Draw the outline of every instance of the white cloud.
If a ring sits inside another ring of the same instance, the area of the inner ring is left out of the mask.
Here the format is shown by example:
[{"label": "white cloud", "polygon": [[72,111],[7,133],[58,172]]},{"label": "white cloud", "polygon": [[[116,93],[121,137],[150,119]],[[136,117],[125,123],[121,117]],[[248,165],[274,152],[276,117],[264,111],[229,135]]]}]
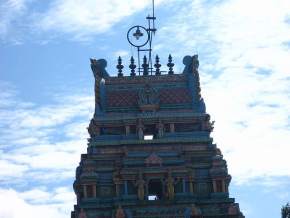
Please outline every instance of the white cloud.
[{"label": "white cloud", "polygon": [[[288,162],[290,131],[289,126],[290,104],[290,83],[289,74],[290,64],[289,60],[290,50],[284,44],[289,42],[290,34],[290,25],[284,21],[289,17],[290,2],[286,0],[273,1],[251,0],[237,0],[223,1],[212,4],[201,0],[197,0],[184,7],[178,8],[174,17],[169,21],[170,25],[163,27],[159,32],[158,46],[164,49],[159,52],[167,52],[168,47],[163,44],[178,44],[179,48],[175,52],[175,57],[184,56],[185,52],[189,54],[199,53],[202,88],[202,92],[207,104],[208,111],[216,122],[213,138],[224,153],[231,173],[235,181],[244,182],[250,179],[259,178],[267,176],[290,176],[290,166]],[[171,30],[176,30],[173,36]]]},{"label": "white cloud", "polygon": [[[141,1],[129,0],[122,1],[116,0],[53,0],[47,1],[48,7],[42,8],[38,6],[34,7],[35,0],[6,0],[0,7],[0,39],[18,44],[23,40],[28,40],[27,36],[35,38],[38,36],[43,36],[42,33],[50,32],[49,36],[38,40],[40,44],[45,44],[52,38],[59,34],[69,34],[71,39],[82,41],[87,41],[93,36],[111,30],[111,27],[121,21],[125,18],[149,6],[151,11],[151,0],[139,0]],[[157,0],[155,5],[159,4],[165,0]]]},{"label": "white cloud", "polygon": [[[8,33],[12,31],[12,22],[16,20],[15,19],[23,15],[26,10],[26,4],[27,0],[3,0],[5,1],[1,3],[0,8],[0,39],[2,39],[2,40],[7,37]],[[15,38],[14,43],[18,43],[16,39]]]},{"label": "white cloud", "polygon": [[[19,100],[17,96],[17,92],[8,84],[1,82],[0,85],[1,89],[5,86],[5,92],[0,92],[1,105],[0,120],[1,141],[0,152],[1,159],[0,166],[0,204],[6,206],[0,208],[0,218],[37,217],[42,213],[42,217],[64,217],[69,215],[76,201],[75,196],[72,190],[72,181],[75,174],[75,170],[80,159],[80,154],[86,152],[86,139],[88,136],[85,126],[88,125],[89,119],[93,114],[93,97],[87,96],[72,96],[68,97],[58,96],[54,104],[46,105],[41,105],[33,104]],[[69,180],[68,187],[63,187],[63,183]],[[2,189],[6,187],[11,189]],[[79,120],[84,121],[79,123]]]},{"label": "white cloud", "polygon": [[[60,32],[73,34],[76,39],[82,40],[93,35],[107,31],[115,24],[121,21],[125,17],[129,16],[136,12],[141,10],[151,3],[151,0],[144,0],[140,1],[128,0],[123,1],[115,0],[73,0],[75,1],[67,0],[55,0],[48,11],[41,15],[41,19],[37,23],[38,27],[44,30],[51,30]],[[161,2],[161,0],[157,2]]]},{"label": "white cloud", "polygon": [[116,51],[112,54],[116,57],[120,57],[119,56],[123,58],[128,58],[129,54],[130,53],[126,50],[119,50],[117,51]]},{"label": "white cloud", "polygon": [[[1,218],[17,218],[21,217],[38,218],[40,213],[42,218],[47,218],[52,218],[50,217],[59,218],[65,217],[70,213],[69,208],[71,208],[75,200],[72,191],[68,192],[68,190],[63,188],[55,190],[52,194],[41,190],[35,189],[24,192],[17,192],[12,189],[0,189],[0,204],[6,206],[0,207],[0,212]],[[60,202],[58,203],[41,204],[45,201],[43,200],[53,201],[53,197]]]},{"label": "white cloud", "polygon": [[[0,153],[1,157],[0,164],[0,174],[2,178],[0,184],[5,184],[9,183],[18,184],[31,180],[31,177],[38,178],[37,183],[48,183],[44,180],[50,179],[57,176],[58,182],[74,176],[74,171],[79,161],[80,154],[86,151],[87,143],[86,139],[88,136],[86,128],[93,113],[93,97],[89,96],[78,96],[62,97],[58,96],[56,102],[50,105],[42,105],[40,106],[19,100],[14,89],[10,86],[0,82],[0,87],[6,87],[5,92],[0,93],[1,104],[0,119],[1,142]],[[50,181],[55,182],[55,180]]]},{"label": "white cloud", "polygon": [[[290,52],[283,47],[283,43],[289,39],[290,33],[289,26],[284,22],[290,7],[289,1],[257,1],[251,2],[236,0],[221,5],[213,9],[209,30],[219,44],[217,52],[220,56],[214,68],[221,69],[221,74],[205,84],[204,91],[210,111],[218,122],[214,134],[215,139],[225,150],[231,171],[238,181],[261,176],[278,176],[289,175],[290,169],[287,163],[288,158],[286,154],[290,152],[287,142],[290,138],[289,121],[290,108],[289,103],[290,82],[288,78],[290,66],[288,59]],[[269,72],[262,76],[256,71]],[[239,122],[246,125],[239,126]]]},{"label": "white cloud", "polygon": [[20,197],[26,201],[33,203],[44,203],[48,201],[48,200],[52,198],[52,193],[39,189],[34,189],[20,193],[19,194]]},{"label": "white cloud", "polygon": [[[22,177],[24,173],[28,170],[28,166],[23,164],[16,164],[16,163],[5,160],[0,160],[0,177],[3,179],[0,179],[0,184],[4,179],[6,180],[8,176],[8,180],[9,179],[17,177]],[[3,152],[1,152],[2,154],[0,155],[4,155]]]}]

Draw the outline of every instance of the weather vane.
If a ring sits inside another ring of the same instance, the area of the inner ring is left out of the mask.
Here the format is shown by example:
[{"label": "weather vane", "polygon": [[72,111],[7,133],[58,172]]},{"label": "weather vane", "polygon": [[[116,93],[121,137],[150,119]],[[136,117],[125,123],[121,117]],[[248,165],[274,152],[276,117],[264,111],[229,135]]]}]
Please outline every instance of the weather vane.
[{"label": "weather vane", "polygon": [[[142,69],[143,75],[148,75],[149,71],[152,76],[153,69],[152,64],[152,39],[157,29],[155,27],[155,20],[156,20],[154,8],[154,0],[152,0],[152,16],[148,15],[146,18],[148,21],[148,27],[146,28],[142,26],[138,25],[136,25],[130,28],[127,33],[127,39],[129,43],[133,46],[137,48],[138,56],[138,72],[140,76],[140,74]],[[144,55],[142,67],[141,69],[140,60],[140,53],[143,52],[148,52],[148,61],[146,55]]]}]

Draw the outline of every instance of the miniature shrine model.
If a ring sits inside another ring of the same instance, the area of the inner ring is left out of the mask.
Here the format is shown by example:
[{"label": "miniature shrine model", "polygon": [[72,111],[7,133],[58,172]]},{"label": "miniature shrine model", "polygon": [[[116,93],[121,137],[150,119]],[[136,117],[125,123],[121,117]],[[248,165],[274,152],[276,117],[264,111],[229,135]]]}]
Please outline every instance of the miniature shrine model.
[{"label": "miniature shrine model", "polygon": [[[228,173],[226,162],[210,135],[213,129],[213,123],[206,111],[205,104],[201,95],[198,69],[199,65],[198,55],[183,57],[184,71],[176,74],[173,70],[174,65],[170,54],[167,65],[169,69],[167,72],[162,71],[158,56],[156,56],[153,65],[151,58],[151,45],[152,35],[156,30],[153,23],[149,28],[134,26],[128,31],[128,41],[138,49],[138,61],[136,65],[133,56],[130,61],[130,75],[124,75],[121,57],[117,61],[118,76],[111,76],[106,72],[107,61],[91,59],[91,66],[95,79],[95,113],[89,125],[88,130],[90,136],[87,150],[87,154],[82,154],[80,164],[76,171],[76,179],[73,186],[77,197],[77,202],[71,215],[72,218],[219,218],[244,218],[233,198],[230,198],[228,189],[231,177]],[[135,31],[133,35],[136,38],[146,35],[145,44],[136,45],[130,41],[130,31]],[[139,54],[147,50],[149,55],[142,57],[141,64]],[[154,11],[153,16],[146,19],[155,22]],[[149,44],[149,49],[143,49],[144,45]]]}]

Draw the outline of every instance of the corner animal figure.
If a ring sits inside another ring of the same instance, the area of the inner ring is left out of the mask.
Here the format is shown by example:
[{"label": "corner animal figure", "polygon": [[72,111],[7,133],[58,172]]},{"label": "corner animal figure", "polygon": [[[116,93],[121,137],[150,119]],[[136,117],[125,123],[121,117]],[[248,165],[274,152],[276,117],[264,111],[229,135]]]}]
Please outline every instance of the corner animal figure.
[{"label": "corner animal figure", "polygon": [[97,77],[104,78],[108,77],[109,75],[106,70],[105,68],[107,67],[107,61],[104,59],[97,59],[99,60],[94,59],[90,59],[91,64],[91,68],[93,72],[95,79],[97,79]]},{"label": "corner animal figure", "polygon": [[187,74],[196,73],[198,72],[199,64],[198,55],[196,54],[192,56],[185,56],[183,59],[183,63],[185,66],[183,73]]}]

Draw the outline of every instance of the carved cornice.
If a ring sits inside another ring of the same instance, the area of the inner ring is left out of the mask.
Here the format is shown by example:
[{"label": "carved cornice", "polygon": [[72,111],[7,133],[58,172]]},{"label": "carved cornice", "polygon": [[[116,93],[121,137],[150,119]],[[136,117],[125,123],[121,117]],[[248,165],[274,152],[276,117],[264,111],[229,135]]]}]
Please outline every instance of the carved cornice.
[{"label": "carved cornice", "polygon": [[117,84],[115,85],[124,84],[135,84],[154,83],[158,83],[165,82],[163,83],[172,82],[176,82],[187,81],[187,79],[186,75],[182,74],[176,74],[172,75],[156,75],[140,76],[130,77],[132,76],[114,77],[110,77],[106,78],[106,85],[112,85]]},{"label": "carved cornice", "polygon": [[183,138],[179,137],[181,138],[165,138],[150,140],[150,142],[147,140],[138,140],[140,139],[134,140],[135,139],[128,140],[124,139],[116,140],[107,140],[93,141],[88,144],[90,146],[106,146],[125,145],[136,145],[161,144],[166,143],[170,144],[183,143],[188,143],[205,142],[210,143],[212,142],[212,138],[208,137],[199,137],[201,138],[193,137]]}]

